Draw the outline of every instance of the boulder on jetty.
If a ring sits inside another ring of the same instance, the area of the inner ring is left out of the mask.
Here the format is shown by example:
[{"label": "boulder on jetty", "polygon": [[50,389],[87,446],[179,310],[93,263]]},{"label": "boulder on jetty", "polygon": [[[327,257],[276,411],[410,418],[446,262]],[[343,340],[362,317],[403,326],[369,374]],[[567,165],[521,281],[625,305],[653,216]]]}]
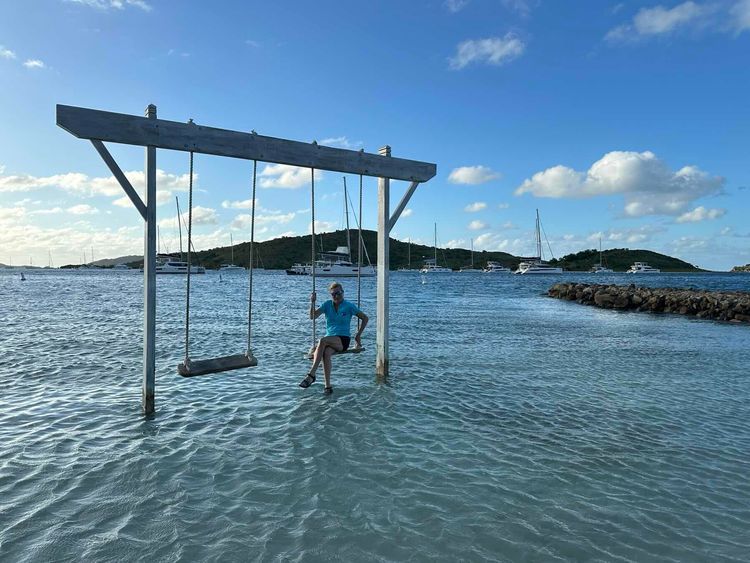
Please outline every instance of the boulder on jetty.
[{"label": "boulder on jetty", "polygon": [[673,288],[636,287],[633,283],[627,286],[574,283],[557,283],[548,290],[548,295],[555,298],[578,302],[582,304],[596,306],[601,308],[692,315],[700,318],[745,323],[750,323],[750,292],[726,292]]}]

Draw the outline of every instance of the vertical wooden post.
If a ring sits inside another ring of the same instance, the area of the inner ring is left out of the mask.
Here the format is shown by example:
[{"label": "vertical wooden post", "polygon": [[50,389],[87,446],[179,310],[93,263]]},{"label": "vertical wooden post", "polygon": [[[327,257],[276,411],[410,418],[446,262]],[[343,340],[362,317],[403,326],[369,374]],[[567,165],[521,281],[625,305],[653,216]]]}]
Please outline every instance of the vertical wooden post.
[{"label": "vertical wooden post", "polygon": [[[378,208],[377,261],[377,291],[376,358],[376,375],[384,377],[388,375],[389,369],[389,244],[390,222],[389,200],[390,190],[390,179],[382,177],[378,179]],[[379,155],[391,157],[391,146],[385,146],[379,150]]]},{"label": "vertical wooden post", "polygon": [[[156,304],[156,199],[156,147],[147,145],[145,152],[146,182],[146,215],[144,245],[144,331],[142,408],[145,414],[150,414],[155,411],[155,326]],[[150,119],[156,119],[157,107],[151,103],[146,110],[146,116]]]}]

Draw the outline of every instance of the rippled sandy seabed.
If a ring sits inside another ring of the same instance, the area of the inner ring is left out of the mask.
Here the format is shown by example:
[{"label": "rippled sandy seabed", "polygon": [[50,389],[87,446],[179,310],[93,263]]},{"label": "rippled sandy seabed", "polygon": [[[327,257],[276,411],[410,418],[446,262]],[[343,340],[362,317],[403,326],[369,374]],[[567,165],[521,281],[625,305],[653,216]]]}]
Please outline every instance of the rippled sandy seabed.
[{"label": "rippled sandy seabed", "polygon": [[[320,382],[305,392],[296,386],[308,366],[300,353],[309,346],[309,322],[303,317],[311,280],[270,273],[256,276],[255,345],[259,368],[186,380],[174,374],[182,347],[184,279],[159,278],[157,337],[157,415],[147,420],[140,413],[142,314],[142,277],[136,273],[50,271],[0,275],[0,561],[311,561],[494,560],[527,561],[749,561],[750,551],[750,327],[676,317],[604,311],[541,297],[553,279],[455,274],[423,278],[410,273],[392,275],[392,374],[386,383],[374,379],[373,328],[365,339],[370,351],[335,360],[334,395],[324,396]],[[228,354],[243,350],[246,277],[211,274],[194,278],[194,356]],[[662,276],[637,281],[659,285],[749,289],[750,275]],[[364,281],[364,308],[374,314],[374,282]],[[347,298],[355,298],[354,282],[347,282]]]}]

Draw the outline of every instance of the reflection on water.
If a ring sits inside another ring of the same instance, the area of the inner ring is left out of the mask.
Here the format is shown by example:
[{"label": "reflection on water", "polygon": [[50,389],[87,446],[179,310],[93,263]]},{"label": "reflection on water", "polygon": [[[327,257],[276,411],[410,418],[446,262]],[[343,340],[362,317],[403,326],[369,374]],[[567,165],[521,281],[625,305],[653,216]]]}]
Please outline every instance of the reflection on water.
[{"label": "reflection on water", "polygon": [[[391,375],[386,385],[374,378],[374,322],[365,337],[366,354],[335,358],[334,395],[325,397],[318,382],[305,392],[296,386],[308,367],[301,354],[310,344],[310,323],[305,317],[310,280],[271,273],[256,276],[253,335],[258,368],[187,380],[174,375],[182,355],[184,279],[158,278],[157,413],[150,421],[140,415],[142,280],[136,272],[29,272],[23,285],[16,274],[0,273],[0,561],[154,559],[162,561],[295,560],[527,560],[746,561],[750,548],[750,383],[749,327],[676,317],[606,311],[541,297],[553,279],[459,274],[423,278],[410,272],[392,274]],[[191,348],[197,357],[238,353],[245,347],[246,276],[209,274],[194,278]],[[573,275],[577,280],[750,290],[750,275],[707,275],[631,277]],[[374,317],[374,279],[363,280],[364,309]],[[356,298],[354,282],[345,282],[348,299]]]}]

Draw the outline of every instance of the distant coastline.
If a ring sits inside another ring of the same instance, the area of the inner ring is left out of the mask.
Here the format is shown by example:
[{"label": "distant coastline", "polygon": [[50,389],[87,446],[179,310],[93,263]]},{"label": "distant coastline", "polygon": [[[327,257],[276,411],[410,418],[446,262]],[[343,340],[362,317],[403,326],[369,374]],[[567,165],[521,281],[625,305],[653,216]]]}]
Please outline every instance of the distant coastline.
[{"label": "distant coastline", "polygon": [[[625,272],[635,261],[646,262],[661,271],[687,273],[708,271],[678,258],[643,249],[616,248],[602,251],[602,262],[616,272]],[[307,263],[310,259],[310,235],[290,237],[281,237],[256,244],[256,255],[260,255],[263,268],[271,270],[280,270],[288,268],[295,263]],[[392,270],[407,268],[411,256],[411,268],[418,269],[425,259],[433,256],[435,249],[431,246],[390,239],[390,266]],[[588,249],[556,259],[548,260],[550,264],[561,267],[570,272],[586,272],[599,262],[599,250]],[[193,260],[209,269],[217,269],[231,260],[232,248],[229,245],[196,252]],[[456,270],[471,264],[471,250],[460,248],[438,248],[438,262]],[[503,252],[475,251],[472,257],[476,267],[484,267],[488,261],[497,262],[514,270],[524,258]],[[332,249],[338,246],[346,246],[346,230],[340,230],[316,236],[319,249]],[[89,266],[110,267],[115,264],[124,263],[134,268],[142,266],[142,259],[136,255],[96,261]],[[376,231],[363,230],[364,245],[372,264],[376,263],[377,257]],[[249,242],[234,244],[234,259],[236,264],[247,264],[249,260]],[[732,271],[750,271],[750,265],[736,267]],[[357,245],[352,242],[353,260],[357,260]],[[79,264],[69,264],[61,268],[77,268]],[[368,260],[363,256],[363,264]]]}]

